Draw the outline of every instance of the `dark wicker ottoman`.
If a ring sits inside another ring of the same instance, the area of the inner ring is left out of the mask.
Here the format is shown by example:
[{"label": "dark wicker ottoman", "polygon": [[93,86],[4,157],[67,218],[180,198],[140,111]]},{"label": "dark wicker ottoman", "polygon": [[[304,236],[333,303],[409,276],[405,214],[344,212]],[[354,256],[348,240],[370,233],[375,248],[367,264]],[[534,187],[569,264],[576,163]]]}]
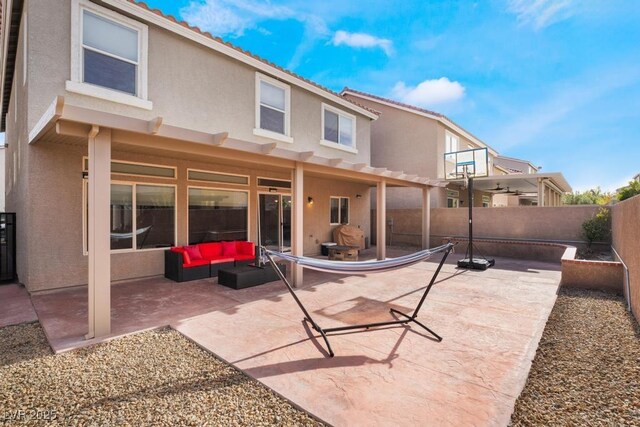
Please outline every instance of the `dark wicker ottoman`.
[{"label": "dark wicker ottoman", "polygon": [[[274,281],[279,280],[279,277],[270,265],[266,265],[263,267],[258,267],[250,265],[221,269],[218,272],[218,284],[235,289],[241,289],[259,285]],[[277,264],[282,273],[286,275],[286,264]]]}]

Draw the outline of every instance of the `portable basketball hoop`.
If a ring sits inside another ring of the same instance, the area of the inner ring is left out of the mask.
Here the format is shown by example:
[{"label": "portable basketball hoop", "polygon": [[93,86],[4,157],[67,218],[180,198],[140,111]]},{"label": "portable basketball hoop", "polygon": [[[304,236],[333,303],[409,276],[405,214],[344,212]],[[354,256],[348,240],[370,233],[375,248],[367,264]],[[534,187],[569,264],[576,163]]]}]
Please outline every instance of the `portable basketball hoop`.
[{"label": "portable basketball hoop", "polygon": [[[473,190],[473,180],[475,177],[488,176],[488,150],[485,148],[480,148],[447,153],[444,154],[445,166],[445,176],[447,180],[455,180],[464,179],[468,190],[469,231],[467,248],[464,259],[457,262],[458,267],[481,270],[485,270],[490,267],[495,265],[495,260],[481,255],[473,242],[473,204],[474,199]],[[474,256],[474,248],[479,257]]]}]

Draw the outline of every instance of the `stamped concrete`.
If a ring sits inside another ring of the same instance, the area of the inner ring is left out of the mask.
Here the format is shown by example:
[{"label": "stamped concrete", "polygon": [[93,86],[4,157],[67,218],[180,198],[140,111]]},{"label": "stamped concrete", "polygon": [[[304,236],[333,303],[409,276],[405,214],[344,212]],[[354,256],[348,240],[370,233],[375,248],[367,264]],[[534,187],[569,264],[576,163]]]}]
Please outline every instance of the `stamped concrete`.
[{"label": "stamped concrete", "polygon": [[[457,270],[452,264],[446,265],[419,318],[445,338],[439,344],[417,327],[398,327],[335,335],[329,337],[336,354],[334,358],[326,357],[324,345],[302,320],[302,315],[292,299],[286,295],[277,298],[251,299],[235,307],[233,313],[218,311],[171,324],[178,330],[202,346],[265,384],[297,405],[332,425],[507,425],[516,399],[523,387],[543,329],[555,301],[560,276],[559,265],[499,259],[496,268],[483,272]],[[436,267],[430,262],[392,272],[335,279],[318,286],[304,287],[297,292],[317,322],[325,327],[390,319],[388,306],[410,312],[421,296],[421,288]]]},{"label": "stamped concrete", "polygon": [[[555,301],[560,275],[560,265],[498,258],[496,268],[483,272],[456,270],[455,255],[444,268],[418,319],[445,338],[440,344],[416,326],[390,328],[334,335],[329,338],[336,354],[335,358],[327,358],[324,345],[302,320],[302,314],[282,284],[277,282],[237,291],[218,285],[214,278],[178,284],[160,277],[112,285],[112,337],[169,324],[203,347],[247,373],[305,410],[333,425],[507,425],[517,396],[523,387],[543,329]],[[307,271],[304,284],[297,293],[318,323],[325,327],[391,319],[388,307],[408,312],[415,306],[435,267],[433,262],[424,262],[402,270],[370,275],[339,276]],[[54,351],[64,351],[98,342],[83,339],[87,326],[86,287],[31,296],[38,315]]]},{"label": "stamped concrete", "polygon": [[0,327],[36,321],[37,317],[33,307],[28,293],[24,287],[16,284],[0,285]]}]

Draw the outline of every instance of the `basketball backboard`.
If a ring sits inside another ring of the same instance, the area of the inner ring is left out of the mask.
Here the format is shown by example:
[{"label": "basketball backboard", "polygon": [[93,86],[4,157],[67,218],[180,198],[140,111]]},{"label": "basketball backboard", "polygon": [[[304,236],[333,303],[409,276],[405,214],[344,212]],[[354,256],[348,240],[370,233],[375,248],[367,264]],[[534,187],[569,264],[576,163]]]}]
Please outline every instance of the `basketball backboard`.
[{"label": "basketball backboard", "polygon": [[470,178],[488,176],[489,170],[488,152],[487,148],[479,148],[446,153],[444,155],[445,179],[450,180],[461,179],[466,177]]}]

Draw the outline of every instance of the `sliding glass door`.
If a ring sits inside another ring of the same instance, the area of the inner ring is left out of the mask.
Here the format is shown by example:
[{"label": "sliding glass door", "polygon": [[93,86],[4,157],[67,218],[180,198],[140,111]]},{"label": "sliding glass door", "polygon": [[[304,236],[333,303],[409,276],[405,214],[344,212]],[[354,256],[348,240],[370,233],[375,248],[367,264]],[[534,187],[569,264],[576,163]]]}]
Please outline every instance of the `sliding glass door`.
[{"label": "sliding glass door", "polygon": [[266,194],[259,194],[259,219],[260,243],[267,248],[282,251],[290,251],[291,245],[291,196],[281,194],[270,193]]}]

